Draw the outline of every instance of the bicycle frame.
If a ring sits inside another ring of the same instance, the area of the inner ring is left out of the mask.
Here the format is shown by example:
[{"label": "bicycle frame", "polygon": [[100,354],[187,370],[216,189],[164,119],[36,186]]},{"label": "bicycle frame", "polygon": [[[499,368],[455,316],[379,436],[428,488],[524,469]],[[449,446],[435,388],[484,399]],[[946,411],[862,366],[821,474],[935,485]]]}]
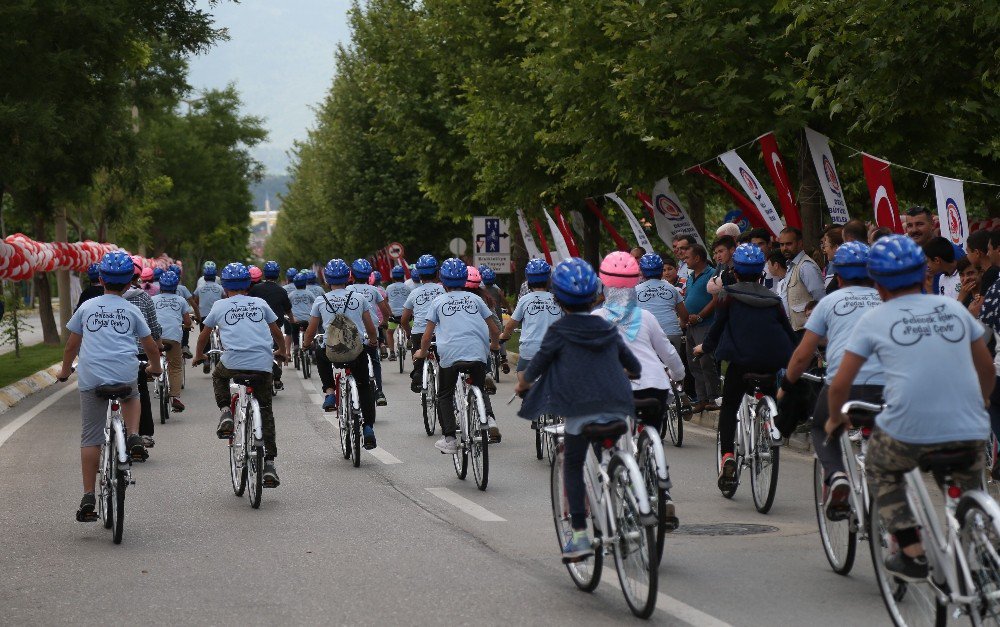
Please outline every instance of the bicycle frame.
[{"label": "bicycle frame", "polygon": [[845,471],[851,488],[849,496],[852,509],[855,514],[854,524],[860,534],[861,540],[866,540],[868,536],[868,525],[864,524],[870,514],[868,509],[871,497],[866,477],[865,457],[867,450],[867,440],[862,440],[860,452],[855,452],[854,444],[850,439],[847,430],[843,430],[839,436]]},{"label": "bicycle frame", "polygon": [[[469,383],[468,378],[461,373],[459,375],[454,396],[454,403],[456,416],[466,416],[468,407],[467,402],[467,398],[470,390],[473,386]],[[480,424],[486,426],[488,421],[482,394],[476,396],[476,407]],[[464,423],[455,425],[462,431],[464,436],[469,436],[465,432]]]},{"label": "bicycle frame", "polygon": [[[648,432],[648,436],[652,441],[652,447],[656,469],[658,487],[662,489],[669,489],[669,483],[666,460],[662,441],[657,430],[644,425],[643,431]],[[632,451],[634,457],[638,454],[637,438],[632,437]]]},{"label": "bicycle frame", "polygon": [[104,429],[105,443],[105,451],[109,448],[113,439],[118,452],[118,462],[122,464],[130,464],[130,458],[126,449],[125,428],[123,417],[120,408],[120,401],[119,400],[109,401],[106,420],[106,424]]},{"label": "bicycle frame", "polygon": [[426,393],[429,370],[433,368],[434,381],[439,381],[440,371],[440,367],[438,363],[436,352],[432,346],[424,360],[423,368],[422,388]]}]

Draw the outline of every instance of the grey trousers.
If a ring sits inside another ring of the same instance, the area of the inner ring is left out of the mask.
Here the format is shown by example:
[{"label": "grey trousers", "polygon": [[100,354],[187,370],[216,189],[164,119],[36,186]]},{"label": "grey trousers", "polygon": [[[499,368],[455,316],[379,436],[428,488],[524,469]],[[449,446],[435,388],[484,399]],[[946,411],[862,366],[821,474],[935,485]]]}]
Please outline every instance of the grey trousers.
[{"label": "grey trousers", "polygon": [[693,353],[695,347],[701,344],[707,335],[711,325],[704,324],[697,326],[689,326],[686,332],[688,364],[690,371],[695,383],[695,391],[700,402],[712,403],[717,398],[721,396],[718,368],[713,354],[707,353],[697,357]]}]

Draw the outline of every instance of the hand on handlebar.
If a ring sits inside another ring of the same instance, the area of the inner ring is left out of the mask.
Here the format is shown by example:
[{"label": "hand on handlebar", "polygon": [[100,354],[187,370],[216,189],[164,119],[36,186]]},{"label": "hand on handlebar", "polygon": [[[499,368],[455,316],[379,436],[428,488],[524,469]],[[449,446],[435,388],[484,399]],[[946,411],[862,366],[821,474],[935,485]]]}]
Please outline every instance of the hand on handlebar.
[{"label": "hand on handlebar", "polygon": [[75,367],[70,367],[68,372],[64,367],[56,377],[58,382],[66,382],[71,375],[75,372]]}]

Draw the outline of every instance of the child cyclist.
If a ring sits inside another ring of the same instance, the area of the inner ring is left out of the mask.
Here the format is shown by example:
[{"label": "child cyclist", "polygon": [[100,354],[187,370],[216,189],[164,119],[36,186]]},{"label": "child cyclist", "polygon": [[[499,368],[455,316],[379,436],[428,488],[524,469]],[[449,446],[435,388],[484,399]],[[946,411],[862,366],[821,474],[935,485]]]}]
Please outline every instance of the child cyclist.
[{"label": "child cyclist", "polygon": [[61,371],[57,378],[65,381],[72,372],[72,363],[79,353],[77,369],[82,421],[81,463],[84,492],[76,517],[79,522],[91,522],[97,520],[95,489],[101,447],[104,442],[104,431],[108,402],[97,395],[96,388],[106,385],[130,385],[130,391],[121,404],[127,435],[126,445],[133,459],[143,460],[147,455],[139,432],[140,406],[136,374],[139,368],[136,342],[137,338],[149,359],[148,375],[160,375],[158,347],[141,312],[120,295],[129,288],[135,270],[132,259],[126,252],[116,251],[105,254],[99,266],[99,277],[105,294],[91,299],[80,306],[67,324],[70,334],[66,344]]},{"label": "child cyclist", "polygon": [[599,280],[592,267],[582,259],[570,258],[559,263],[552,273],[552,290],[555,298],[567,315],[551,325],[526,370],[520,373],[515,389],[518,394],[528,391],[518,415],[530,421],[545,413],[565,416],[565,440],[564,475],[573,531],[564,541],[562,558],[565,563],[587,559],[593,551],[586,532],[587,522],[583,469],[589,441],[582,431],[590,424],[622,422],[634,411],[632,388],[626,375],[640,376],[641,364],[628,348],[615,327],[601,317],[589,314],[598,290]]},{"label": "child cyclist", "polygon": [[[405,282],[405,269],[401,266],[394,266],[391,270],[392,283],[385,288],[387,299],[391,314],[388,324],[389,361],[394,361],[397,357],[395,346],[395,334],[400,322],[406,300],[412,288],[408,287]],[[405,355],[399,355],[399,359],[403,359]],[[401,328],[398,333],[404,333]]]},{"label": "child cyclist", "polygon": [[178,291],[180,277],[174,272],[168,270],[160,276],[160,292],[152,297],[158,321],[162,329],[161,342],[166,348],[167,362],[171,408],[175,412],[182,412],[185,407],[180,398],[182,388],[183,372],[182,337],[185,330],[191,328],[191,316],[193,309],[187,301]]},{"label": "child cyclist", "polygon": [[963,489],[979,488],[990,424],[986,406],[995,382],[995,374],[981,324],[955,299],[949,296],[921,294],[927,266],[924,250],[909,237],[894,234],[878,240],[871,248],[867,268],[884,303],[866,313],[855,326],[828,392],[829,417],[826,429],[831,435],[850,422],[840,409],[850,397],[852,387],[868,358],[878,357],[885,379],[885,410],[878,414],[866,455],[866,466],[878,513],[887,530],[894,535],[900,550],[885,559],[885,568],[897,578],[916,581],[928,577],[928,564],[920,538],[921,532],[907,503],[905,473],[917,467],[924,454],[948,450],[965,450],[969,464],[952,472],[953,481]]},{"label": "child cyclist", "polygon": [[[233,435],[234,421],[230,406],[231,398],[229,384],[232,377],[239,374],[251,374],[259,377],[260,383],[253,389],[260,408],[265,452],[263,487],[276,488],[280,482],[274,463],[277,453],[274,417],[272,406],[272,367],[274,358],[287,362],[282,333],[276,322],[278,317],[263,299],[247,295],[251,284],[250,273],[242,263],[230,263],[221,271],[221,282],[227,297],[217,301],[204,320],[204,328],[199,335],[193,366],[205,360],[205,351],[212,329],[218,328],[221,341],[225,349],[212,375],[215,400],[221,414],[216,434],[221,439],[227,439]],[[272,346],[280,347],[276,352],[272,352]]]},{"label": "child cyclist", "polygon": [[500,337],[501,342],[509,339],[515,327],[520,324],[521,332],[516,372],[525,371],[537,351],[549,327],[564,315],[561,307],[557,304],[553,295],[549,290],[549,283],[551,275],[551,266],[543,259],[532,259],[526,264],[525,271],[529,292],[518,299],[513,313],[506,323]]}]

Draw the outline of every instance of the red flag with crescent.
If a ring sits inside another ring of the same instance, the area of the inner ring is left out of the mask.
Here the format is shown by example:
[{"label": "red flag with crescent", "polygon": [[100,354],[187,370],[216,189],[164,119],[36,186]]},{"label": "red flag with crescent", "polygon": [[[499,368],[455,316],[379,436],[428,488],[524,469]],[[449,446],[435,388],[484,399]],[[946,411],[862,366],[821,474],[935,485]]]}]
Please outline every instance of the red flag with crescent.
[{"label": "red flag with crescent", "polygon": [[887,162],[867,154],[862,153],[863,169],[871,200],[876,224],[881,227],[888,227],[895,233],[900,234],[904,232],[890,171],[891,164]]},{"label": "red flag with crescent", "polygon": [[768,171],[775,185],[779,202],[786,225],[801,229],[802,222],[783,159],[777,145],[775,136],[772,131],[759,138],[764,161]]}]

